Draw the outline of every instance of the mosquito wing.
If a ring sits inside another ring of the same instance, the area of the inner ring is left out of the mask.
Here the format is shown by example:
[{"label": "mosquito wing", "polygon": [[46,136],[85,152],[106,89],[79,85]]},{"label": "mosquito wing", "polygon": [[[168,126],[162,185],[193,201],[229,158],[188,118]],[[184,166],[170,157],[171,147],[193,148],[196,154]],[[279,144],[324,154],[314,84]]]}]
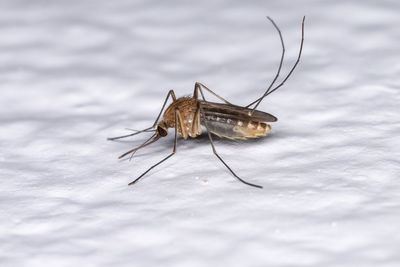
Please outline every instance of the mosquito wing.
[{"label": "mosquito wing", "polygon": [[277,118],[271,114],[256,110],[255,109],[251,116],[252,109],[234,105],[201,101],[201,106],[207,116],[213,116],[226,118],[226,119],[247,121],[268,122],[273,122],[277,121]]}]

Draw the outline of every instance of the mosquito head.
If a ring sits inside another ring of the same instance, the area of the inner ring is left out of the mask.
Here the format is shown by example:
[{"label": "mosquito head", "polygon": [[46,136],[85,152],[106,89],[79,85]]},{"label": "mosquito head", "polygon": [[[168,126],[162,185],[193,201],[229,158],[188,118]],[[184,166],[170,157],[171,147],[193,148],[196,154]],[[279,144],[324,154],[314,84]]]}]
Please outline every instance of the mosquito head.
[{"label": "mosquito head", "polygon": [[164,137],[168,135],[168,128],[167,124],[163,121],[161,121],[158,125],[156,131],[157,136]]}]

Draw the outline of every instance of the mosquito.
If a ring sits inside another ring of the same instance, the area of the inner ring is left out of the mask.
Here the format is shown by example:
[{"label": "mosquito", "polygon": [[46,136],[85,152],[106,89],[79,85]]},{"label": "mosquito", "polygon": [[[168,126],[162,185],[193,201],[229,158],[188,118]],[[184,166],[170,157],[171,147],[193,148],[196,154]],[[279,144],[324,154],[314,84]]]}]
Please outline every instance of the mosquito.
[{"label": "mosquito", "polygon": [[[134,153],[141,149],[154,143],[161,138],[167,136],[169,128],[174,128],[174,143],[172,153],[167,156],[163,159],[149,168],[137,178],[127,185],[132,185],[136,183],[150,171],[171,157],[177,152],[178,134],[185,140],[189,137],[194,138],[198,136],[202,133],[201,125],[206,128],[208,136],[214,155],[221,161],[234,177],[244,184],[258,188],[262,188],[262,186],[248,182],[237,175],[221,157],[216,150],[213,139],[212,134],[221,137],[231,139],[241,139],[254,138],[266,136],[271,131],[271,127],[268,123],[277,121],[276,117],[268,113],[257,110],[257,108],[263,99],[281,87],[289,78],[300,61],[304,40],[304,26],[305,16],[302,20],[302,33],[300,47],[297,59],[291,69],[282,82],[273,87],[280,74],[285,54],[285,47],[281,31],[274,21],[269,17],[267,17],[279,34],[282,50],[279,66],[276,75],[263,95],[246,106],[239,106],[231,103],[201,83],[197,82],[195,83],[193,96],[176,98],[175,94],[173,90],[169,91],[160,112],[152,126],[142,130],[126,135],[116,137],[108,138],[108,140],[115,140],[133,136],[146,132],[153,132],[152,136],[141,145],[128,151],[120,156],[119,159],[131,154],[131,158]],[[203,89],[217,98],[224,103],[218,103],[210,102],[205,99]],[[163,113],[169,98],[172,98],[172,102]],[[160,120],[162,114],[164,117]],[[200,92],[201,100],[199,97]]]}]

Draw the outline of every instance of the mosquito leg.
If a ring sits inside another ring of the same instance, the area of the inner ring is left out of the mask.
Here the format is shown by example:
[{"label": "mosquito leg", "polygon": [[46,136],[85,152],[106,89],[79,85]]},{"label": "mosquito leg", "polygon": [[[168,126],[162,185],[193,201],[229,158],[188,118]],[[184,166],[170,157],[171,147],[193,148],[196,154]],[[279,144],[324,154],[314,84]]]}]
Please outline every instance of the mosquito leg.
[{"label": "mosquito leg", "polygon": [[160,111],[160,112],[155,121],[152,127],[153,129],[156,126],[159,119],[160,118],[165,107],[169,97],[170,95],[172,98],[174,103],[176,101],[176,97],[174,91],[172,90],[171,89],[168,93],[161,110]]},{"label": "mosquito leg", "polygon": [[[177,149],[178,127],[177,129],[179,123],[175,123],[175,134],[174,145],[172,153],[170,154],[162,160],[152,166],[146,171],[133,181],[128,184],[128,185],[132,185],[136,183],[138,181],[144,176],[151,170],[165,161],[171,157],[176,153]],[[175,110],[175,121],[177,122],[178,120],[178,110]]]},{"label": "mosquito leg", "polygon": [[192,130],[191,128],[192,133],[197,133],[199,129],[196,127],[198,127],[200,123],[198,122],[201,120],[197,118],[201,117],[198,115],[200,115],[200,111],[199,107],[198,107],[195,112],[194,116],[193,117]]},{"label": "mosquito leg", "polygon": [[206,101],[203,93],[202,88],[203,88],[216,97],[227,104],[232,104],[226,100],[201,83],[196,81],[194,91],[193,98],[198,99],[198,91],[200,91],[200,93],[204,101]]},{"label": "mosquito leg", "polygon": [[284,84],[291,75],[294,70],[298,64],[300,60],[301,57],[304,40],[304,25],[305,17],[304,15],[302,22],[302,37],[299,51],[297,59],[295,63],[290,71],[281,83],[271,90],[268,89],[266,93],[264,93],[264,95],[252,103],[247,106],[250,106],[257,102],[256,106],[252,109],[252,112],[255,112],[254,111],[264,98],[278,89],[282,86],[284,85]]},{"label": "mosquito leg", "polygon": [[240,181],[245,184],[251,186],[259,188],[263,188],[262,186],[250,183],[244,180],[237,175],[219,155],[216,150],[213,141],[213,137],[212,139],[211,133],[208,128],[207,125],[204,112],[200,105],[199,104],[199,108],[202,115],[202,119],[207,130],[208,135],[213,152],[215,155],[225,166],[232,174],[234,176]]},{"label": "mosquito leg", "polygon": [[109,140],[115,140],[132,136],[142,133],[154,128],[157,124],[158,121],[161,116],[163,111],[170,96],[172,97],[174,103],[176,101],[176,97],[174,91],[172,90],[171,89],[168,93],[161,110],[154,123],[152,126],[140,131],[130,134],[121,136],[109,138],[106,139]]},{"label": "mosquito leg", "polygon": [[[269,86],[267,90],[263,95],[268,94],[269,91],[279,76],[282,66],[284,58],[285,52],[285,48],[283,38],[281,32],[279,28],[276,24],[271,18],[267,16],[267,17],[271,22],[277,31],[279,35],[281,43],[282,48],[282,52],[280,61],[279,65],[278,70],[273,80]],[[260,102],[261,102],[262,98],[260,98],[247,105],[246,108],[248,108],[254,104],[257,103],[256,107],[254,108],[252,112],[256,109]]]}]

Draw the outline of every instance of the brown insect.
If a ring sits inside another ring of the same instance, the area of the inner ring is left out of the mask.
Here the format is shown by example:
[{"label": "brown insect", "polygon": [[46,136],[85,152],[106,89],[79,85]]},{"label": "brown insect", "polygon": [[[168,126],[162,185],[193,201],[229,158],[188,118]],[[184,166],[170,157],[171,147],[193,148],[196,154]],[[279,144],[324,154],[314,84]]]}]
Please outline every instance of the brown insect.
[{"label": "brown insect", "polygon": [[[281,83],[273,88],[275,82],[279,76],[285,53],[285,49],[282,35],[278,27],[272,19],[267,17],[271,22],[279,34],[282,47],[282,51],[280,63],[276,75],[266,91],[261,97],[244,107],[234,105],[229,102],[202,84],[197,82],[195,83],[193,97],[186,97],[176,98],[174,91],[170,90],[165,100],[161,110],[157,118],[152,126],[143,130],[130,134],[118,137],[108,138],[108,140],[115,140],[132,136],[145,132],[154,132],[152,136],[140,146],[130,150],[119,157],[122,158],[130,154],[134,154],[138,150],[155,142],[162,137],[168,136],[168,128],[175,128],[175,139],[172,153],[159,162],[155,164],[128,185],[134,184],[151,170],[175,154],[177,150],[178,133],[185,139],[189,137],[194,138],[202,133],[201,125],[206,128],[213,152],[218,158],[237,179],[245,184],[259,188],[263,186],[250,183],[239,177],[218,154],[215,148],[211,133],[221,137],[232,139],[240,139],[255,138],[267,135],[271,130],[271,126],[266,123],[277,121],[277,118],[270,114],[257,110],[256,109],[264,98],[282,86],[290,76],[296,67],[300,59],[304,40],[304,16],[302,22],[302,37],[298,57],[293,67]],[[223,103],[215,103],[207,101],[204,96],[203,89],[220,99]],[[159,121],[167,102],[171,96],[173,102],[168,106],[163,115],[163,119]],[[202,99],[199,99],[199,91],[200,93]]]}]

